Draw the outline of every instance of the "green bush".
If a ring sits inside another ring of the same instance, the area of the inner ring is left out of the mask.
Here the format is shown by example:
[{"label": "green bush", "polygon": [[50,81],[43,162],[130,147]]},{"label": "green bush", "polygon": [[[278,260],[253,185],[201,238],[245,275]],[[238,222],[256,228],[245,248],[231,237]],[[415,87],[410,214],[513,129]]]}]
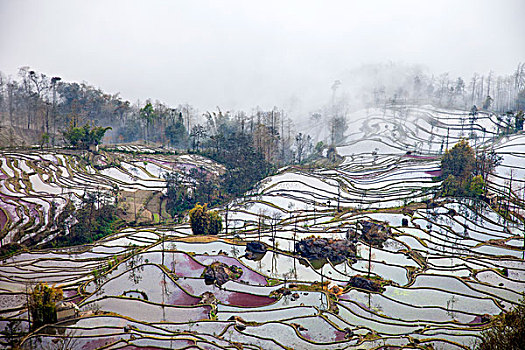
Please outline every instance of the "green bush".
[{"label": "green bush", "polygon": [[[479,169],[476,169],[476,156],[474,150],[469,146],[468,142],[462,139],[449,151],[447,150],[441,161],[441,165],[442,173],[441,177],[443,181],[441,188],[441,196],[456,196],[478,198],[483,196],[485,189],[485,182],[482,174],[475,175]],[[489,174],[498,163],[498,158],[491,155],[480,159],[478,163],[485,162],[483,167]]]},{"label": "green bush", "polygon": [[75,127],[71,124],[67,130],[63,131],[63,135],[66,142],[72,146],[78,148],[87,149],[91,145],[98,145],[101,141],[105,134],[109,130],[113,128],[109,127],[102,127],[94,126],[90,127],[88,123],[81,127]]},{"label": "green bush", "polygon": [[[44,248],[55,247],[64,247],[77,245],[88,244],[96,241],[114,233],[121,229],[124,223],[117,215],[117,207],[113,204],[99,204],[98,208],[94,200],[90,200],[89,195],[88,198],[84,198],[81,208],[75,210],[75,208],[70,206],[61,214],[60,221],[64,224],[60,225],[60,234],[52,240],[43,245]],[[75,223],[71,225],[66,224],[65,220],[70,216],[74,217]]]},{"label": "green bush", "polygon": [[3,258],[8,256],[15,255],[14,254],[26,249],[26,247],[25,246],[15,242],[11,242],[13,243],[8,243],[1,246],[0,249],[0,258]]},{"label": "green bush", "polygon": [[491,328],[482,333],[482,342],[476,346],[476,350],[521,350],[524,348],[525,340],[525,303],[523,299],[518,306],[512,310],[498,316],[493,320]]},{"label": "green bush", "polygon": [[32,328],[35,329],[43,325],[57,322],[56,303],[63,299],[63,292],[59,287],[49,286],[43,283],[40,283],[35,286],[30,295],[29,305],[28,306],[30,311],[32,323]]},{"label": "green bush", "polygon": [[476,158],[474,150],[471,148],[466,140],[462,139],[450,150],[447,150],[441,161],[442,177],[446,179],[449,175],[453,175],[461,184],[463,184],[470,179],[475,169],[476,163]]},{"label": "green bush", "polygon": [[190,218],[190,223],[193,233],[197,235],[217,235],[222,229],[222,219],[217,212],[211,212],[207,210],[207,204],[201,205],[197,203],[194,208],[190,210],[189,214]]},{"label": "green bush", "polygon": [[483,195],[484,191],[485,183],[481,175],[477,175],[472,178],[469,183],[469,195],[473,197],[480,197]]},{"label": "green bush", "polygon": [[213,212],[209,212],[208,211],[209,215],[208,234],[212,235],[216,235],[219,234],[222,229],[222,219],[220,215],[215,211],[211,211]]}]

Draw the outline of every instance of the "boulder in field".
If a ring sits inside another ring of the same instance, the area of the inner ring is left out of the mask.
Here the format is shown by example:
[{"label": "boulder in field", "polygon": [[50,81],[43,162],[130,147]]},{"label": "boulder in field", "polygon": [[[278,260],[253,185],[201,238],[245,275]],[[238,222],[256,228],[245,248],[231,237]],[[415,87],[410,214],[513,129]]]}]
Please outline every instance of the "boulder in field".
[{"label": "boulder in field", "polygon": [[201,299],[199,302],[199,304],[203,304],[216,305],[218,301],[217,300],[215,296],[212,292],[211,292],[208,291],[200,295]]},{"label": "boulder in field", "polygon": [[336,264],[356,257],[356,246],[347,240],[342,240],[325,238],[315,237],[312,236],[297,242],[295,247],[298,254],[309,260],[317,260],[326,259]]},{"label": "boulder in field", "polygon": [[377,292],[382,293],[385,289],[381,285],[381,284],[377,282],[363,277],[357,276],[352,276],[349,281],[348,286],[350,286],[356,288],[373,292]]},{"label": "boulder in field", "polygon": [[246,321],[242,318],[238,316],[232,316],[227,320],[230,321],[235,321],[235,325],[234,327],[239,331],[244,331],[246,328]]},{"label": "boulder in field", "polygon": [[221,286],[229,280],[236,280],[241,276],[243,272],[241,268],[234,265],[229,266],[224,263],[217,261],[206,267],[206,268],[203,272],[202,276],[207,284],[215,284]]},{"label": "boulder in field", "polygon": [[350,240],[360,239],[367,243],[372,245],[372,246],[381,248],[383,244],[391,235],[391,228],[384,224],[371,221],[362,220],[358,222],[362,228],[362,232],[360,236],[358,232],[353,230],[349,230],[346,237]]},{"label": "boulder in field", "polygon": [[258,241],[254,241],[252,242],[248,242],[246,246],[246,253],[245,257],[248,259],[253,260],[257,260],[263,256],[267,251],[267,246],[262,243]]}]

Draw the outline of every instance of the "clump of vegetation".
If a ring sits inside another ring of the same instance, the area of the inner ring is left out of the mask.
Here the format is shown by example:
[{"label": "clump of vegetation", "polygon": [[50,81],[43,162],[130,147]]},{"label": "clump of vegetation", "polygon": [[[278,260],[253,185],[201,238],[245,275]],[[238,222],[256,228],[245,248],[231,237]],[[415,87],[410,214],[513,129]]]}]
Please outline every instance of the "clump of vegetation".
[{"label": "clump of vegetation", "polygon": [[226,171],[221,180],[221,187],[224,197],[229,198],[241,195],[252,188],[257,182],[270,175],[273,171],[274,167],[266,158],[261,148],[254,146],[254,136],[246,134],[233,132],[227,135],[217,136],[213,145],[205,151],[202,154],[222,164],[226,167]]},{"label": "clump of vegetation", "polygon": [[368,244],[377,247],[382,248],[384,243],[392,234],[391,228],[384,224],[365,220],[360,220],[359,223],[362,228],[362,233],[360,236],[358,232],[353,230],[349,230],[347,234],[347,239],[351,241],[356,241],[359,239],[361,239]]},{"label": "clump of vegetation", "polygon": [[462,139],[450,150],[447,150],[441,161],[441,168],[442,172],[441,177],[443,181],[440,194],[443,196],[456,196],[480,198],[485,194],[485,184],[487,176],[493,172],[496,166],[501,163],[501,157],[494,152],[490,152],[482,154],[477,157],[474,149],[470,146],[466,140]]},{"label": "clump of vegetation", "polygon": [[202,168],[192,168],[188,174],[171,173],[163,174],[166,181],[166,193],[165,197],[167,210],[172,217],[182,217],[182,213],[192,208],[198,203],[207,203],[213,206],[214,205],[222,204],[219,185],[218,179],[214,179]]},{"label": "clump of vegetation", "polygon": [[227,170],[219,177],[206,171],[202,168],[193,168],[187,174],[171,173],[164,175],[166,182],[166,196],[167,210],[172,217],[181,217],[182,213],[199,203],[207,203],[211,206],[221,205],[236,197],[245,193],[254,187],[257,182],[273,173],[274,167],[271,163],[265,160],[263,153],[253,146],[253,141],[251,135],[232,133],[232,134],[215,138],[215,143],[210,147],[203,150],[198,150],[194,152],[210,158],[223,165]]},{"label": "clump of vegetation", "polygon": [[482,342],[476,346],[476,350],[522,350],[525,343],[525,302],[523,299],[520,304],[512,310],[508,312],[495,317],[493,320],[491,328],[482,333]]},{"label": "clump of vegetation", "polygon": [[190,210],[189,214],[190,218],[190,223],[193,233],[197,235],[217,235],[222,229],[222,219],[218,213],[214,211],[207,211],[207,204],[202,205],[196,204],[194,208]]},{"label": "clump of vegetation", "polygon": [[30,295],[28,308],[31,316],[32,324],[32,329],[36,329],[46,324],[55,323],[57,320],[56,303],[63,299],[63,293],[61,288],[53,286],[49,286],[44,283],[38,283],[33,289]]},{"label": "clump of vegetation", "polygon": [[122,221],[118,218],[115,205],[104,205],[101,207],[93,209],[88,207],[78,210],[75,216],[78,221],[77,224],[73,225],[70,232],[71,243],[76,244],[80,244],[91,243],[109,235],[117,231],[121,227]]},{"label": "clump of vegetation", "polygon": [[24,245],[14,242],[6,244],[5,244],[0,247],[0,258],[2,258],[7,257],[24,250],[27,249]]},{"label": "clump of vegetation", "polygon": [[449,175],[443,182],[441,190],[441,194],[444,196],[459,196],[479,198],[482,197],[485,192],[485,183],[481,175],[473,176],[469,181],[464,184],[453,175]]},{"label": "clump of vegetation", "polygon": [[[104,195],[100,193],[87,193],[83,196],[81,207],[76,210],[72,204],[68,205],[63,213],[61,213],[59,220],[62,224],[59,228],[61,232],[54,240],[48,243],[45,247],[60,247],[85,244],[91,243],[114,233],[118,231],[125,223],[117,216],[117,206],[103,199]],[[73,217],[76,223],[70,226],[68,224]]]},{"label": "clump of vegetation", "polygon": [[[204,140],[205,133],[197,130],[192,131],[192,138],[194,145],[193,152],[210,158],[223,165],[226,169],[220,177],[210,173],[201,168],[193,168],[186,174],[175,173],[165,174],[166,188],[167,211],[174,217],[180,217],[182,213],[199,203],[208,203],[211,207],[223,204],[232,198],[242,195],[253,188],[257,182],[273,173],[275,166],[268,160],[263,151],[264,147],[256,147],[260,142],[256,142],[257,135],[239,132],[229,124],[229,118],[223,117],[217,127],[219,134],[211,137],[203,145],[200,140]],[[182,129],[182,121],[178,121]]]},{"label": "clump of vegetation", "polygon": [[105,134],[109,130],[113,128],[109,127],[90,126],[89,124],[79,127],[74,126],[71,124],[67,130],[63,131],[64,140],[73,147],[81,149],[88,149],[92,145],[98,145],[101,141]]},{"label": "clump of vegetation", "polygon": [[476,166],[476,160],[475,153],[466,140],[462,139],[450,150],[447,150],[441,161],[442,176],[446,178],[452,175],[462,184],[470,179]]},{"label": "clump of vegetation", "polygon": [[351,277],[345,289],[356,288],[373,292],[379,293],[383,293],[385,290],[385,286],[392,284],[392,281],[384,280],[378,276],[373,276],[365,277],[360,275],[356,275]]}]

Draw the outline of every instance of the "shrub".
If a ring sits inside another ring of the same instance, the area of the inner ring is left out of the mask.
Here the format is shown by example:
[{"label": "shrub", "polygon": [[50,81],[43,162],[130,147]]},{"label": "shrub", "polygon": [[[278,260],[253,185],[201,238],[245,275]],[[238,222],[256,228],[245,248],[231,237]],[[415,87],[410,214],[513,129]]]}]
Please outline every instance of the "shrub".
[{"label": "shrub", "polygon": [[522,350],[525,343],[525,302],[523,299],[520,304],[515,308],[508,312],[498,316],[493,320],[491,328],[482,333],[482,342],[476,346],[476,350]]},{"label": "shrub", "polygon": [[35,286],[30,295],[29,306],[32,322],[32,328],[35,329],[43,325],[57,322],[56,303],[62,299],[63,295],[61,288],[52,286],[51,287],[44,283],[40,283]]},{"label": "shrub", "polygon": [[485,184],[481,175],[477,175],[472,178],[469,184],[469,195],[473,197],[480,197],[482,196],[484,192],[484,188]]},{"label": "shrub", "polygon": [[100,127],[96,126],[90,127],[88,123],[81,127],[75,127],[71,124],[68,129],[63,132],[64,139],[68,143],[73,147],[87,149],[91,145],[98,145],[101,141],[105,134],[109,130],[113,128],[109,127]]},{"label": "shrub", "polygon": [[453,175],[459,182],[463,184],[470,179],[475,168],[476,164],[476,159],[474,150],[471,148],[466,140],[462,139],[450,150],[447,150],[441,161],[442,177],[446,179],[449,175]]},{"label": "shrub", "polygon": [[209,213],[209,217],[208,234],[212,235],[216,235],[219,234],[222,229],[222,218],[217,212],[213,211]]},{"label": "shrub", "polygon": [[193,233],[199,235],[217,235],[222,229],[222,219],[217,212],[211,212],[207,210],[207,204],[201,205],[197,203],[194,208],[190,210],[189,214],[190,218],[190,223]]},{"label": "shrub", "polygon": [[442,185],[442,192],[444,196],[452,196],[457,195],[460,188],[455,176],[450,174],[447,177],[443,182]]},{"label": "shrub", "polygon": [[2,258],[13,255],[27,248],[24,245],[14,242],[11,243],[8,243],[1,246],[0,249],[0,258]]}]

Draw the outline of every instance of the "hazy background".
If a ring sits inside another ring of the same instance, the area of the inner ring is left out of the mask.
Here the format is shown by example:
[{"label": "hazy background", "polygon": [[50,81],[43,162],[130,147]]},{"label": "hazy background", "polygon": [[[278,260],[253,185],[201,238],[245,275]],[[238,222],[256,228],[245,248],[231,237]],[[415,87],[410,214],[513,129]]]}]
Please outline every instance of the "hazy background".
[{"label": "hazy background", "polygon": [[374,63],[407,65],[420,64],[424,71],[437,74],[447,71],[453,76],[469,77],[473,72],[486,73],[491,69],[497,74],[511,74],[519,62],[525,60],[525,0],[482,1],[478,0],[446,1],[399,0],[393,1],[149,1],[52,1],[0,0],[0,71],[15,76],[19,66],[27,66],[49,75],[57,75],[68,81],[85,81],[111,93],[120,92],[123,97],[133,102],[151,97],[171,105],[190,103],[202,110],[220,107],[224,109],[248,109],[258,105],[264,108],[275,106],[312,108],[329,100],[333,81],[340,78],[344,84],[352,79],[352,71],[363,65]]}]

